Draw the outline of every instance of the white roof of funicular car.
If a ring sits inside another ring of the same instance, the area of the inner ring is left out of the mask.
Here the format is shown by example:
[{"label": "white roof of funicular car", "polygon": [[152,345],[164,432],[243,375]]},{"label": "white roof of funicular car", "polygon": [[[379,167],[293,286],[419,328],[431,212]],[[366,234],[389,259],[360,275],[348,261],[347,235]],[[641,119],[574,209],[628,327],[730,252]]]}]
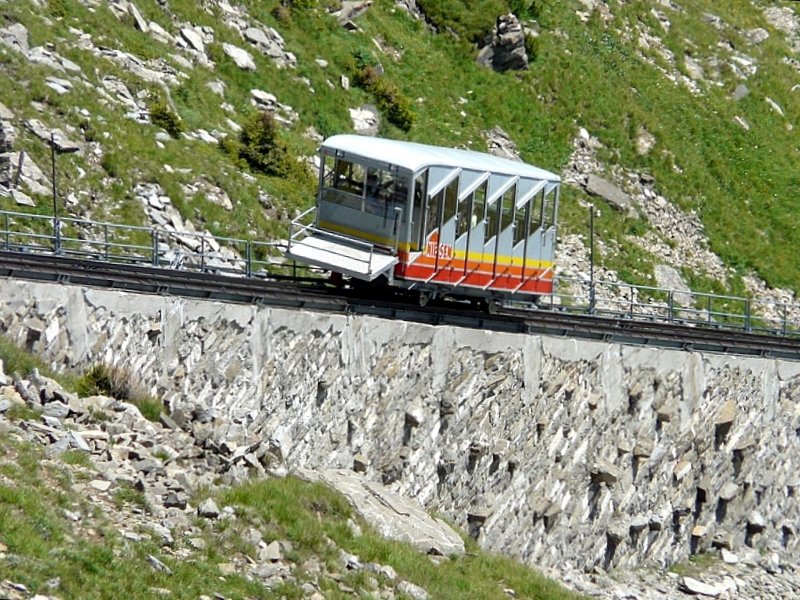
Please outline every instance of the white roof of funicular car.
[{"label": "white roof of funicular car", "polygon": [[346,156],[357,156],[394,165],[415,172],[430,166],[458,167],[471,170],[495,173],[556,182],[560,182],[560,176],[528,164],[476,151],[447,148],[405,141],[355,135],[334,135],[322,143],[322,149],[344,152]]}]

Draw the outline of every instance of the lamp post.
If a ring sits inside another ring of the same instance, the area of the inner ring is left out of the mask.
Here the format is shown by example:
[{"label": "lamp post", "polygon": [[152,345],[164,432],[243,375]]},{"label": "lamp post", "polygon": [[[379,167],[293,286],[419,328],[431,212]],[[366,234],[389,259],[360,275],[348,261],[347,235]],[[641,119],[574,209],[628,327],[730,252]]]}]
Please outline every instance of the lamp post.
[{"label": "lamp post", "polygon": [[594,204],[589,204],[590,216],[590,279],[589,302],[589,309],[590,313],[593,313],[595,308],[595,294],[594,271],[594,230],[595,208]]},{"label": "lamp post", "polygon": [[54,219],[53,223],[54,233],[54,250],[56,254],[60,253],[60,224],[58,214],[57,189],[56,176],[56,154],[55,133],[51,130],[51,154],[52,176],[52,185],[53,213]]}]

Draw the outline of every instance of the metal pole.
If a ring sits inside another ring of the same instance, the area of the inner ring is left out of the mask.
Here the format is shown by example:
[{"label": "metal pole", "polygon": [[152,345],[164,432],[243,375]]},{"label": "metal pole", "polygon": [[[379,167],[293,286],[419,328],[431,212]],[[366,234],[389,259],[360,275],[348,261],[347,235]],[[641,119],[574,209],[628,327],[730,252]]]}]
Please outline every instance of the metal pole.
[{"label": "metal pole", "polygon": [[152,262],[153,266],[160,266],[158,251],[159,238],[158,234],[158,230],[154,228],[150,231],[152,231]]},{"label": "metal pole", "polygon": [[745,331],[750,332],[752,328],[751,321],[751,304],[750,299],[745,299]]},{"label": "metal pole", "polygon": [[51,155],[52,177],[52,196],[53,200],[54,230],[54,236],[55,252],[60,253],[60,230],[58,212],[57,191],[56,172],[55,135],[53,131],[51,131]]},{"label": "metal pole", "polygon": [[595,308],[595,294],[594,271],[594,229],[595,207],[591,203],[589,207],[590,211],[590,283],[589,306],[590,313],[593,313]]},{"label": "metal pole", "polygon": [[247,239],[246,244],[246,275],[248,278],[252,276],[252,252],[251,241]]}]

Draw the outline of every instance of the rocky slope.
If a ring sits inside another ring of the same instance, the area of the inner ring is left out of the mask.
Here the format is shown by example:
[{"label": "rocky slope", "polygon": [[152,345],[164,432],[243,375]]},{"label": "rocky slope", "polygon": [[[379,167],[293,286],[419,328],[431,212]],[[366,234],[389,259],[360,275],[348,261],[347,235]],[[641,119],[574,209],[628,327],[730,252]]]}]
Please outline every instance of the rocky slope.
[{"label": "rocky slope", "polygon": [[[454,520],[489,550],[506,553],[549,571],[583,591],[612,598],[622,590],[639,598],[670,598],[679,585],[692,585],[663,571],[697,553],[719,558],[719,565],[695,575],[726,597],[785,597],[797,590],[796,477],[798,365],[770,360],[742,359],[515,335],[501,335],[298,312],[146,298],[55,285],[5,282],[2,321],[8,335],[61,366],[78,366],[104,362],[127,366],[165,402],[174,431],[138,424],[201,460],[190,469],[201,476],[211,464],[225,484],[243,481],[254,471],[314,468],[353,470]],[[187,482],[167,468],[164,474],[152,455],[174,456],[159,438],[130,454],[134,462],[122,470],[151,469],[146,488],[156,503],[185,501]],[[28,424],[29,431],[53,443],[72,444],[72,433],[58,433],[57,419],[69,416],[70,404],[51,396],[34,378],[13,388],[35,403],[44,402],[45,424]],[[112,428],[126,449],[138,440],[138,434]],[[610,571],[626,582],[623,588],[604,577]],[[641,567],[657,569],[642,576]]]}]

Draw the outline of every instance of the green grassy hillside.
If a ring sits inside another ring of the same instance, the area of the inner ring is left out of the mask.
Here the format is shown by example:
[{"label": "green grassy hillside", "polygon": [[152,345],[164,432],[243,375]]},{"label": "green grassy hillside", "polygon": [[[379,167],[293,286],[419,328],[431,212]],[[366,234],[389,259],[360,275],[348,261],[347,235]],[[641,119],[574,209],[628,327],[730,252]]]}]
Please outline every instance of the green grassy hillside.
[{"label": "green grassy hillside", "polygon": [[[99,218],[143,222],[143,211],[131,192],[137,181],[158,181],[185,217],[219,235],[270,238],[286,234],[287,217],[312,203],[314,180],[301,169],[276,169],[273,175],[253,171],[227,118],[247,128],[253,117],[250,89],[266,90],[297,112],[297,121],[280,129],[278,141],[287,145],[287,158],[312,155],[317,143],[306,135],[310,126],[323,136],[352,130],[348,108],[377,103],[384,109],[380,135],[485,150],[485,131],[499,124],[516,143],[525,160],[558,172],[567,165],[580,126],[603,142],[598,157],[611,173],[616,167],[652,175],[656,191],[681,208],[699,215],[712,248],[735,273],[726,285],[741,294],[741,276],[754,271],[770,285],[800,290],[798,191],[798,147],[795,129],[800,99],[790,39],[768,22],[763,9],[778,6],[797,12],[794,2],[686,0],[670,7],[658,2],[596,2],[599,8],[588,11],[593,2],[538,0],[426,0],[417,2],[429,21],[414,18],[390,0],[375,0],[349,32],[330,13],[338,1],[243,1],[249,23],[276,28],[297,60],[297,68],[279,68],[225,23],[227,13],[218,4],[173,0],[164,7],[154,0],[135,2],[143,16],[176,36],[188,24],[208,27],[214,39],[206,44],[206,55],[214,64],[186,66],[174,56],[187,54],[136,29],[130,14],[117,15],[107,4],[62,0],[48,2],[43,12],[24,0],[0,6],[5,23],[21,22],[29,29],[31,46],[52,43],[55,50],[82,67],[80,80],[70,92],[59,96],[44,84],[52,70],[7,49],[0,50],[2,101],[14,112],[16,123],[33,116],[53,126],[73,125],[77,137],[97,143],[103,155],[60,157],[62,196],[74,193],[73,211]],[[158,148],[155,127],[126,118],[120,107],[103,100],[97,89],[105,77],[115,76],[150,104],[168,108],[163,89],[87,48],[119,49],[180,71],[177,84],[167,86],[183,131],[228,131],[228,141],[220,146],[182,137],[179,130]],[[490,32],[497,15],[512,9],[539,34],[528,39],[530,70],[501,73],[476,65],[476,44]],[[599,259],[634,282],[649,282],[655,260],[634,241],[651,226],[644,220],[604,210],[597,231],[616,248]],[[189,198],[181,186],[201,175],[223,188],[234,201],[229,212],[201,197]],[[583,191],[567,189],[562,208],[563,233],[587,230]],[[21,126],[19,145],[45,168],[49,149]],[[248,49],[256,63],[255,71],[241,70],[222,50],[224,42]],[[381,91],[363,83],[363,67],[382,66]],[[653,135],[656,145],[647,153],[637,152],[636,139],[642,129]],[[259,190],[265,190],[282,210],[269,212],[259,200]],[[702,80],[687,82],[693,62],[703,67]],[[206,84],[219,80],[225,84],[224,99],[212,92]],[[697,288],[720,288],[713,282],[697,276],[690,282]],[[761,27],[770,35],[755,44],[749,32]],[[738,102],[731,97],[740,83],[750,92]],[[35,210],[47,213],[51,205],[40,199]],[[349,90],[340,84],[342,74],[351,79]],[[2,209],[14,206],[10,200],[0,199]],[[391,121],[392,101],[400,107]]]}]

